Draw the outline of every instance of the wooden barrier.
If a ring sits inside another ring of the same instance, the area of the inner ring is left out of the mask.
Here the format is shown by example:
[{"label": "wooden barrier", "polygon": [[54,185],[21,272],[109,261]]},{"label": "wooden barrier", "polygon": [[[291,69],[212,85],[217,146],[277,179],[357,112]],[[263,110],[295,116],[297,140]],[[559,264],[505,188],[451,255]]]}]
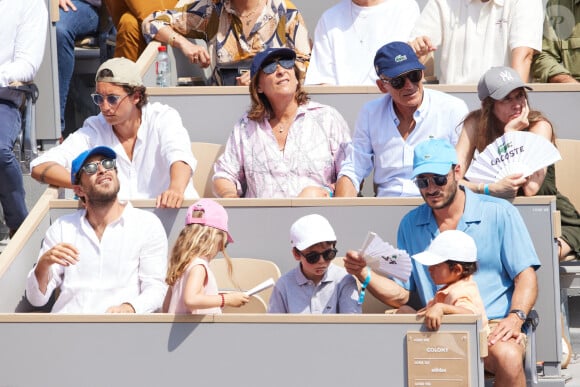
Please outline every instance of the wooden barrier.
[{"label": "wooden barrier", "polygon": [[[176,386],[186,384],[205,386],[294,386],[302,380],[306,386],[344,386],[363,383],[370,386],[483,386],[483,364],[480,354],[486,343],[480,341],[481,320],[474,315],[445,316],[440,331],[436,333],[425,332],[423,324],[410,315],[244,315],[237,314],[204,316],[151,315],[144,316],[112,315],[13,315],[0,315],[0,340],[4,349],[0,354],[2,386],[33,386],[56,385],[60,387],[79,386]],[[424,373],[423,379],[407,384],[408,378],[418,378],[417,368]],[[439,359],[446,355],[455,359]],[[407,371],[412,368],[412,377]]]}]

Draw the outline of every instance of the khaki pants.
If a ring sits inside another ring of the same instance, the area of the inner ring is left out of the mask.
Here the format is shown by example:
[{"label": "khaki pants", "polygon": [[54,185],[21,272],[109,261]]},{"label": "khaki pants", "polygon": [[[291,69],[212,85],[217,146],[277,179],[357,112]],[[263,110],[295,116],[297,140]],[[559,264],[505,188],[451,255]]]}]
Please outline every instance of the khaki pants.
[{"label": "khaki pants", "polygon": [[[498,324],[500,320],[493,319],[488,321],[488,333],[493,331]],[[524,356],[525,354],[525,350],[527,343],[527,335],[523,334],[523,337],[519,344],[523,347],[524,351]]]},{"label": "khaki pants", "polygon": [[116,46],[114,56],[127,58],[133,61],[136,61],[145,48],[146,44],[141,31],[141,24],[144,19],[152,13],[159,10],[172,9],[178,0],[104,0],[110,15],[117,30]]}]

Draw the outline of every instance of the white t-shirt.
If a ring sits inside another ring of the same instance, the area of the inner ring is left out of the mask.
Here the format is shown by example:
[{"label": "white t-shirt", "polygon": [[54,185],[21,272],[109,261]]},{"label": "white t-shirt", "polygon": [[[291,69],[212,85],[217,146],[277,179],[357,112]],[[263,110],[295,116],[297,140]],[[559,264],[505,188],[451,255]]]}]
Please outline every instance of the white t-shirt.
[{"label": "white t-shirt", "polygon": [[[62,144],[49,150],[31,162],[31,167],[50,161],[55,162],[70,170],[73,161],[81,152],[99,146],[107,146],[113,149],[117,154],[117,164],[120,187],[119,198],[125,200],[139,198],[155,198],[169,188],[170,179],[170,166],[178,160],[187,163],[194,172],[197,164],[191,150],[191,144],[188,132],[184,127],[179,113],[175,109],[160,103],[149,103],[142,107],[141,125],[138,131],[133,153],[133,159],[130,160],[118,138],[113,131],[112,126],[106,122],[102,114],[90,117],[84,122],[83,127],[71,134]],[[199,198],[191,180],[183,194],[186,199]]]},{"label": "white t-shirt", "polygon": [[386,0],[377,5],[369,7],[361,7],[355,4],[350,0],[344,0],[324,12],[316,26],[313,49],[304,84],[362,85],[374,85],[377,78],[373,63],[376,52],[382,46],[392,41],[408,41],[411,30],[419,16],[419,8],[415,0]]},{"label": "white t-shirt", "polygon": [[462,84],[476,84],[485,71],[494,66],[511,66],[511,51],[517,47],[529,47],[541,52],[542,44],[543,20],[544,15],[543,11],[542,0],[490,0],[486,3],[479,0],[429,0],[411,34],[412,39],[421,36],[428,36],[437,48],[436,57],[440,56],[439,62],[436,66],[436,73],[441,83]]}]

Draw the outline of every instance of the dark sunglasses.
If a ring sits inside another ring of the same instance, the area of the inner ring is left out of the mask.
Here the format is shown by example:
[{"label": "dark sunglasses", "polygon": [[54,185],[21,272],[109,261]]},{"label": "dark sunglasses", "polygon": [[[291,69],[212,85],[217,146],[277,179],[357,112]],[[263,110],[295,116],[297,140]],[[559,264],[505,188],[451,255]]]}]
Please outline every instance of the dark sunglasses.
[{"label": "dark sunglasses", "polygon": [[415,183],[419,189],[424,189],[428,187],[429,183],[429,181],[432,181],[435,185],[439,186],[443,186],[447,184],[448,180],[448,179],[447,175],[432,175],[434,176],[421,178],[417,177],[414,181]]},{"label": "dark sunglasses", "polygon": [[87,163],[81,167],[82,171],[84,171],[87,175],[91,175],[95,174],[98,170],[99,163],[106,170],[110,170],[115,168],[116,164],[116,160],[114,159],[106,158],[100,161]]},{"label": "dark sunglasses", "polygon": [[120,101],[128,96],[128,93],[124,96],[122,96],[111,94],[103,96],[103,95],[96,93],[92,93],[91,97],[94,103],[95,104],[99,106],[103,105],[105,101],[111,106],[116,106]]},{"label": "dark sunglasses", "polygon": [[306,260],[309,264],[314,264],[318,262],[320,258],[321,255],[325,261],[329,261],[333,260],[336,256],[338,250],[334,248],[331,248],[321,253],[317,252],[311,252],[307,254],[303,254],[300,250],[297,249],[297,250],[301,256],[302,255]]},{"label": "dark sunglasses", "polygon": [[388,83],[395,89],[402,89],[405,84],[407,78],[413,83],[418,83],[422,78],[422,70],[415,70],[407,73],[394,78],[390,79],[381,78],[382,82]]},{"label": "dark sunglasses", "polygon": [[286,69],[291,69],[294,67],[295,63],[295,59],[278,59],[274,61],[267,64],[262,67],[262,71],[266,74],[271,74],[275,72],[278,64],[282,67]]}]

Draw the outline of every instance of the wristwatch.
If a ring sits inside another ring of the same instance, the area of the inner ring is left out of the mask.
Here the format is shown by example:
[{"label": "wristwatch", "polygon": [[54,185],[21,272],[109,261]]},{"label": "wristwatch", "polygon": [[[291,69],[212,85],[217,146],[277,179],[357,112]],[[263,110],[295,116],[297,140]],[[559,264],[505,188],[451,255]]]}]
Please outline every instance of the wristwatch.
[{"label": "wristwatch", "polygon": [[513,309],[512,311],[511,309],[509,313],[513,313],[517,315],[517,317],[521,319],[523,321],[525,321],[527,317],[527,315],[524,311],[517,309]]}]

